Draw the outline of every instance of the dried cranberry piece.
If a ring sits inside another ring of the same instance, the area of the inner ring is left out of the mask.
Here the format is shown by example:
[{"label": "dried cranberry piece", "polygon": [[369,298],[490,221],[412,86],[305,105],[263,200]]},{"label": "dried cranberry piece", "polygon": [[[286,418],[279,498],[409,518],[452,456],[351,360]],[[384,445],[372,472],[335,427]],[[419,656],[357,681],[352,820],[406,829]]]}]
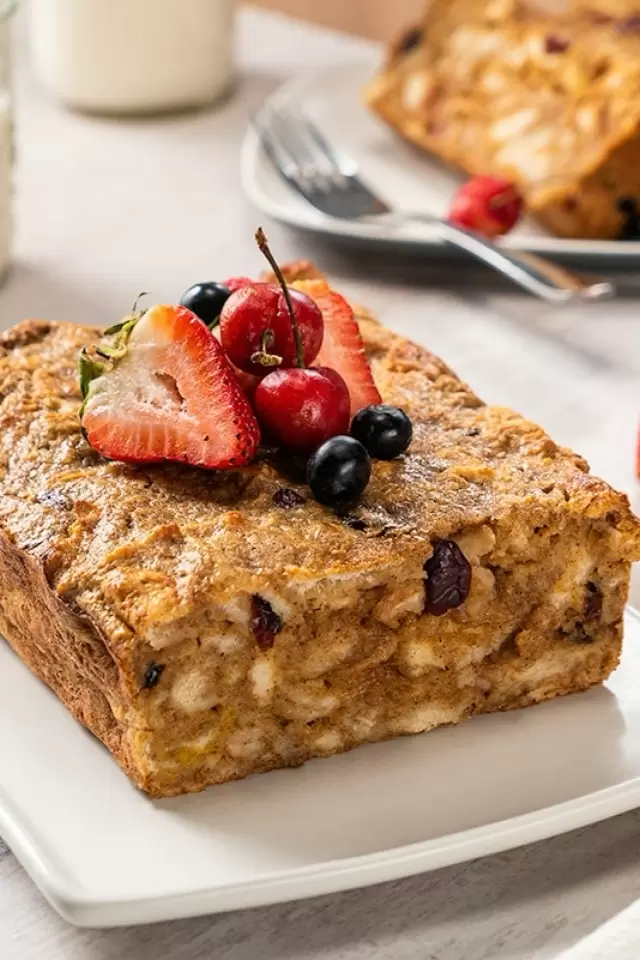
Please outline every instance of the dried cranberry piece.
[{"label": "dried cranberry piece", "polygon": [[596,24],[603,25],[611,24],[614,20],[613,16],[600,11],[589,11],[588,18],[591,22]]},{"label": "dried cranberry piece", "polygon": [[640,238],[640,211],[637,198],[631,196],[618,197],[616,204],[617,208],[623,215],[623,223],[620,235],[620,239],[634,240]]},{"label": "dried cranberry piece", "polygon": [[593,582],[589,581],[586,586],[586,594],[583,615],[583,620],[587,622],[597,620],[600,618],[602,612],[603,598],[601,591]]},{"label": "dried cranberry piece", "polygon": [[283,509],[293,509],[305,503],[305,497],[297,491],[288,487],[280,487],[273,495],[273,501],[275,505]]},{"label": "dried cranberry piece", "polygon": [[424,569],[427,575],[425,611],[436,616],[440,616],[464,603],[470,593],[471,577],[471,565],[457,544],[449,540],[442,540],[435,543],[433,555],[425,562]]},{"label": "dried cranberry piece", "polygon": [[165,665],[156,663],[152,659],[149,663],[145,671],[143,685],[143,689],[150,689],[156,686],[159,681],[162,674],[165,669]]},{"label": "dried cranberry piece", "polygon": [[595,638],[587,632],[582,622],[577,622],[572,633],[568,636],[571,642],[578,645],[585,645],[593,643]]},{"label": "dried cranberry piece", "polygon": [[640,31],[640,14],[637,14],[620,21],[616,28],[618,32],[623,34],[627,33]]},{"label": "dried cranberry piece", "polygon": [[256,594],[251,597],[251,627],[258,646],[262,650],[270,650],[273,646],[275,637],[282,629],[282,620],[267,600]]},{"label": "dried cranberry piece", "polygon": [[421,42],[423,34],[422,28],[418,27],[413,27],[406,32],[401,39],[398,46],[398,52],[402,54],[407,54],[416,48]]},{"label": "dried cranberry piece", "polygon": [[347,513],[339,516],[340,521],[346,526],[357,531],[363,531],[367,529],[367,523],[361,518],[353,514]]},{"label": "dried cranberry piece", "polygon": [[554,34],[548,34],[545,38],[545,51],[550,54],[566,52],[570,45],[570,41],[564,38]]}]

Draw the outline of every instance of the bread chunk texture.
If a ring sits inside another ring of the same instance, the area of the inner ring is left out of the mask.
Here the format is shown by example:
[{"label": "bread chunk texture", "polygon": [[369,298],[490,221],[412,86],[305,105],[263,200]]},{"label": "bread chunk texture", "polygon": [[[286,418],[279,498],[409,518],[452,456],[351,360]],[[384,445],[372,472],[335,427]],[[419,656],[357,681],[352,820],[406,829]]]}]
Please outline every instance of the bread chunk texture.
[{"label": "bread chunk texture", "polygon": [[[135,467],[105,461],[87,445],[79,428],[77,354],[99,334],[79,326],[27,320],[0,339],[0,631],[25,663],[105,745],[135,784],[152,796],[170,796],[348,750],[364,743],[427,730],[481,713],[522,707],[601,683],[618,664],[631,561],[640,558],[640,528],[624,496],[589,474],[586,463],[512,410],[484,405],[436,356],[384,328],[360,310],[361,330],[383,400],[404,407],[414,422],[414,440],[406,456],[377,464],[361,502],[345,515],[319,505],[298,478],[294,460],[266,455],[247,468],[231,473],[212,473],[176,466]],[[461,556],[470,576],[466,598],[440,616],[429,611],[428,592],[443,577],[442,551]]]},{"label": "bread chunk texture", "polygon": [[391,48],[386,64],[364,93],[370,108],[405,138],[465,173],[503,175],[518,183],[530,211],[552,231],[563,237],[612,239],[627,233],[633,212],[640,203],[640,19],[628,3],[571,1],[553,14],[528,0],[431,0],[422,23],[406,31]]}]

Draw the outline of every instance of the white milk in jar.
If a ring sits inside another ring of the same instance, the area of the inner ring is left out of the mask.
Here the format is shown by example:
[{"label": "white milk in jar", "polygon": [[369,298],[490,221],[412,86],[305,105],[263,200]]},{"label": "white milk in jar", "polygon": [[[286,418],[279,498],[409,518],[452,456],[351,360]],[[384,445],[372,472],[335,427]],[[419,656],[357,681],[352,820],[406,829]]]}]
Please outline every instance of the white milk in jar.
[{"label": "white milk in jar", "polygon": [[35,72],[43,84],[58,98],[71,107],[91,112],[114,114],[146,114],[202,106],[213,102],[227,90],[232,76],[232,33],[234,0],[28,0],[31,55]]}]

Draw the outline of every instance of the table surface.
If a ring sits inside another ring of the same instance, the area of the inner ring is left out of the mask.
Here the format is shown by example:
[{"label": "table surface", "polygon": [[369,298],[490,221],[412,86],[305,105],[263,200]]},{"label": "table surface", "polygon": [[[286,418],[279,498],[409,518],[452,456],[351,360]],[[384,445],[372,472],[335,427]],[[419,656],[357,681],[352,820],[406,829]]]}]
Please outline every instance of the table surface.
[{"label": "table surface", "polygon": [[[60,111],[34,87],[22,61],[19,80],[16,266],[0,296],[2,327],[29,315],[107,325],[127,311],[139,290],[151,290],[155,299],[175,300],[193,281],[256,271],[261,265],[251,237],[260,218],[244,199],[239,184],[238,144],[250,110],[292,73],[349,59],[362,42],[301,26],[262,12],[244,12],[240,19],[239,78],[235,96],[213,113],[134,123],[85,118]],[[553,960],[640,895],[640,811],[544,843],[376,888],[235,914],[125,930],[79,931],[67,926],[42,899],[9,851],[0,843],[0,940],[3,960],[107,960],[125,958],[157,960],[316,958],[320,960],[501,960]],[[280,260],[306,255],[321,264],[348,295],[376,310],[388,325],[431,346],[488,400],[513,406],[543,424],[555,438],[586,455],[596,471],[640,501],[633,465],[640,369],[640,310],[632,293],[604,306],[551,308],[462,263],[450,266],[335,249],[269,224],[271,243]]]}]

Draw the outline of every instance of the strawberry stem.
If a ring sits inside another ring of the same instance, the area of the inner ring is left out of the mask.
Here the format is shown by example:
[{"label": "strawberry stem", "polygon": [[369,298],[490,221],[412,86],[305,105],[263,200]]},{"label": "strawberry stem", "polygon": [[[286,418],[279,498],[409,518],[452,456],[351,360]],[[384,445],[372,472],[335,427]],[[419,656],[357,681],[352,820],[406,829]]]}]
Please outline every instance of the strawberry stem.
[{"label": "strawberry stem", "polygon": [[138,294],[133,303],[131,313],[135,315],[138,311],[139,304],[141,300],[149,295],[149,292],[143,291]]},{"label": "strawberry stem", "polygon": [[283,293],[291,320],[296,351],[297,361],[298,368],[305,368],[302,340],[289,290],[280,268],[269,248],[266,236],[262,228],[263,227],[259,227],[255,235],[256,241],[261,252],[265,257],[269,263],[282,289]]}]

